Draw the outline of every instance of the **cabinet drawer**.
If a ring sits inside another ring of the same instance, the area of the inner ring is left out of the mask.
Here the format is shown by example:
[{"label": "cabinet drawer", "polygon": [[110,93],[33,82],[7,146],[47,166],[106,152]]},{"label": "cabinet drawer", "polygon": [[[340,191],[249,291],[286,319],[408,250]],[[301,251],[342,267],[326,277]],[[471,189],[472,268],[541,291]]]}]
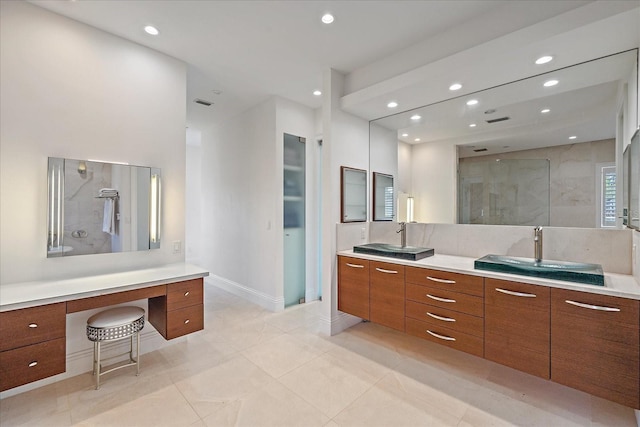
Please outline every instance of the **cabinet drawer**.
[{"label": "cabinet drawer", "polygon": [[168,311],[179,309],[190,306],[203,304],[203,279],[197,279],[180,282],[169,284],[167,290],[167,309]]},{"label": "cabinet drawer", "polygon": [[483,278],[479,276],[474,276],[428,269],[413,267],[406,267],[406,274],[407,282],[424,285],[432,287],[455,291],[478,296],[483,296]]},{"label": "cabinet drawer", "polygon": [[375,323],[390,327],[397,330],[404,331],[405,311],[405,297],[404,266],[393,264],[378,262],[370,262],[370,320]]},{"label": "cabinet drawer", "polygon": [[66,340],[64,337],[37,344],[26,346],[11,350],[0,352],[0,392],[54,375],[65,372],[66,367],[65,350]]},{"label": "cabinet drawer", "polygon": [[338,310],[360,317],[369,320],[369,261],[355,258],[338,256]]},{"label": "cabinet drawer", "polygon": [[410,318],[406,318],[406,333],[440,344],[481,357],[483,356],[483,338],[467,334],[444,327],[437,327],[431,324]]},{"label": "cabinet drawer", "polygon": [[435,288],[428,286],[423,286],[411,283],[407,283],[406,288],[406,299],[435,306],[480,317],[483,317],[484,312],[483,301],[482,297],[451,291],[439,288]]},{"label": "cabinet drawer", "polygon": [[412,301],[406,301],[406,316],[432,325],[435,327],[445,327],[454,331],[464,333],[482,338],[484,335],[484,321],[482,317],[478,317],[434,306],[419,303]]},{"label": "cabinet drawer", "polygon": [[508,308],[513,306],[514,302],[518,303],[519,307],[527,307],[528,309],[549,311],[550,288],[544,286],[540,286],[510,281],[488,278],[485,279],[486,287],[485,297],[487,304],[503,306]]},{"label": "cabinet drawer", "polygon": [[66,310],[65,303],[52,304],[4,312],[0,313],[0,351],[7,350],[54,339],[64,337],[66,333]]},{"label": "cabinet drawer", "polygon": [[204,313],[203,304],[199,305],[193,306],[167,312],[167,339],[171,339],[204,329]]}]

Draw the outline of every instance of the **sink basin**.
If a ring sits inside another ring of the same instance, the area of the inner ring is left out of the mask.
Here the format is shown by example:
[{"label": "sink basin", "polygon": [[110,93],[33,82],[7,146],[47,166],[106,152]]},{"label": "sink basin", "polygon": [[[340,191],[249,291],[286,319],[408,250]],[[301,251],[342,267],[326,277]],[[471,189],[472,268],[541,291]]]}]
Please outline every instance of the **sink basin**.
[{"label": "sink basin", "polygon": [[544,260],[536,263],[535,259],[497,255],[487,255],[479,259],[475,260],[474,267],[476,269],[523,275],[537,277],[581,283],[595,285],[604,286],[604,277],[601,265],[597,264]]},{"label": "sink basin", "polygon": [[434,249],[430,248],[426,248],[409,246],[401,247],[403,246],[383,243],[368,243],[370,244],[358,245],[353,248],[354,253],[358,253],[390,257],[416,261],[427,257],[434,256]]}]

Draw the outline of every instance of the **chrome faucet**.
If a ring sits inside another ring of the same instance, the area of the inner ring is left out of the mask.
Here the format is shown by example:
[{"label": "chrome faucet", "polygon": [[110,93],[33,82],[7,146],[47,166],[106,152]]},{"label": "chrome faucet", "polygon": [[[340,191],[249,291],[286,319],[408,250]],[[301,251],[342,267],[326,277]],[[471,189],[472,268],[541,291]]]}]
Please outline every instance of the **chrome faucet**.
[{"label": "chrome faucet", "polygon": [[543,255],[543,235],[542,230],[543,230],[541,226],[536,226],[534,229],[534,254],[535,262],[541,262]]},{"label": "chrome faucet", "polygon": [[400,228],[396,233],[401,233],[401,247],[406,247],[406,223],[404,222],[399,222]]}]

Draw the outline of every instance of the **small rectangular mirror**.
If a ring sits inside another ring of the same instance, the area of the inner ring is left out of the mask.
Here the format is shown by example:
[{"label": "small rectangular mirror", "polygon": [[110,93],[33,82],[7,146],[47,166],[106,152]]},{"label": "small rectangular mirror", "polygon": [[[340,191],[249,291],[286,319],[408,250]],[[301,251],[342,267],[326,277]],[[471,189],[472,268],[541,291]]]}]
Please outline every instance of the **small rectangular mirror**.
[{"label": "small rectangular mirror", "polygon": [[341,168],[341,222],[365,222],[367,219],[367,171],[343,166]]},{"label": "small rectangular mirror", "polygon": [[384,173],[373,172],[373,221],[393,221],[395,209],[394,208],[394,180],[393,175],[383,174]]},{"label": "small rectangular mirror", "polygon": [[48,219],[47,258],[66,256],[146,250],[160,247],[160,236],[161,176],[160,169],[96,161],[55,158],[49,158],[48,175]]}]

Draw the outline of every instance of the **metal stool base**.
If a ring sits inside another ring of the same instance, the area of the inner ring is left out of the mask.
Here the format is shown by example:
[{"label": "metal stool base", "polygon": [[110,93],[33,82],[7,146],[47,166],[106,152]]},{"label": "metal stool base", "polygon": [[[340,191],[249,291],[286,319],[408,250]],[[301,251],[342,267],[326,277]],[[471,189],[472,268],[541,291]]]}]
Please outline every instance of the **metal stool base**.
[{"label": "metal stool base", "polygon": [[[139,331],[135,333],[136,343],[136,358],[133,357],[134,335],[130,335],[130,347],[129,351],[103,359],[101,359],[101,341],[94,341],[93,356],[93,374],[95,377],[95,389],[98,390],[100,386],[100,377],[114,371],[136,365],[136,376],[140,375],[140,335]],[[103,371],[100,361],[107,361],[129,354],[129,362],[125,364],[119,365]]]}]

